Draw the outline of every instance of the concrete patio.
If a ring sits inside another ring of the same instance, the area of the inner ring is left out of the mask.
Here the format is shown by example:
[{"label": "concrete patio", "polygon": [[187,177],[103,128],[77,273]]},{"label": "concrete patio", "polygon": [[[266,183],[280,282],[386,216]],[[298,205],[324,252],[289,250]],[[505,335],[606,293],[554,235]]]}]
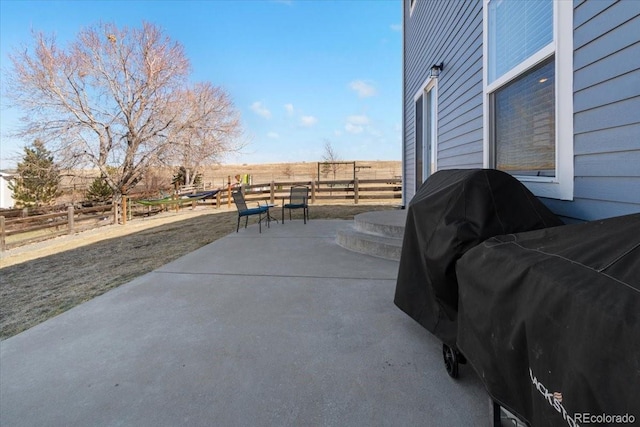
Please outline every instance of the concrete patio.
[{"label": "concrete patio", "polygon": [[489,398],[471,367],[461,367],[461,378],[453,381],[444,370],[440,342],[393,305],[398,262],[351,252],[335,244],[337,232],[350,225],[350,221],[312,220],[306,225],[296,220],[264,228],[260,235],[255,224],[230,235],[7,340],[0,342],[0,426],[401,426],[474,426],[491,424]]}]

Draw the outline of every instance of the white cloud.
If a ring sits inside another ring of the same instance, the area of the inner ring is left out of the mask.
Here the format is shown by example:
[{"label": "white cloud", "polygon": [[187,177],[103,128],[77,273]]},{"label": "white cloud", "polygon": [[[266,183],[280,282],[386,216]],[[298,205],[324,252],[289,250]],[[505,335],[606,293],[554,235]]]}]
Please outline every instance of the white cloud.
[{"label": "white cloud", "polygon": [[390,27],[392,31],[396,31],[398,32],[402,31],[402,24],[391,24]]},{"label": "white cloud", "polygon": [[345,131],[352,134],[357,134],[362,133],[370,122],[369,116],[364,115],[351,115],[346,118]]},{"label": "white cloud", "polygon": [[364,131],[364,127],[350,123],[346,123],[345,128],[345,130],[349,133],[354,134],[358,134],[363,132]]},{"label": "white cloud", "polygon": [[381,138],[383,137],[383,133],[377,129],[373,127],[367,127],[367,133],[372,136],[376,138]]},{"label": "white cloud", "polygon": [[270,119],[271,117],[271,112],[259,101],[255,101],[251,106],[251,110],[255,112],[257,114],[265,118]]},{"label": "white cloud", "polygon": [[273,132],[268,132],[267,137],[273,139],[277,139],[279,138],[279,134],[276,132],[271,131]]},{"label": "white cloud", "polygon": [[294,108],[293,104],[289,103],[287,104],[285,104],[284,107],[288,115],[290,116],[294,114]]},{"label": "white cloud", "polygon": [[310,127],[314,125],[318,122],[317,118],[313,116],[302,116],[300,119],[300,124],[305,127]]},{"label": "white cloud", "polygon": [[350,82],[349,87],[357,93],[360,98],[369,97],[374,96],[377,92],[374,86],[362,80],[357,80]]},{"label": "white cloud", "polygon": [[347,117],[347,122],[352,124],[355,125],[366,125],[370,123],[370,122],[369,118],[365,115],[352,115]]}]

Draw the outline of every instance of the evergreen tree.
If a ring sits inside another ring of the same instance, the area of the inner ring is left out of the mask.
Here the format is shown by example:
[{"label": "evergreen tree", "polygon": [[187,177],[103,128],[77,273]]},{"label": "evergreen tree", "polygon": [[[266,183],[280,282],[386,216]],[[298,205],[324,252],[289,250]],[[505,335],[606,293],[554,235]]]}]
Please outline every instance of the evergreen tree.
[{"label": "evergreen tree", "polygon": [[96,177],[88,189],[86,194],[87,200],[94,202],[104,202],[110,199],[113,195],[113,191],[109,185],[104,177]]},{"label": "evergreen tree", "polygon": [[22,162],[18,163],[17,168],[17,180],[9,185],[18,206],[38,206],[49,204],[54,201],[59,194],[60,172],[54,161],[53,156],[46,148],[41,140],[35,140],[32,145],[24,148],[25,153]]},{"label": "evergreen tree", "polygon": [[117,168],[110,166],[106,166],[106,175],[102,174],[93,180],[86,193],[86,200],[93,202],[105,202],[113,197],[114,193],[112,188],[109,184],[109,178],[113,181],[118,172]]}]

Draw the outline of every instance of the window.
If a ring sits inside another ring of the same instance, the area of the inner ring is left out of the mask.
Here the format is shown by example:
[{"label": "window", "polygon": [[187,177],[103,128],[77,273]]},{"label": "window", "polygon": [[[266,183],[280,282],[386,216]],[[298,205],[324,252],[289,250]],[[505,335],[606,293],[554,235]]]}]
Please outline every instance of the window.
[{"label": "window", "polygon": [[489,48],[489,82],[491,83],[511,70],[540,50],[553,42],[553,5],[552,0],[531,0],[527,1],[515,0],[490,0],[488,4]]},{"label": "window", "polygon": [[416,191],[430,175],[436,171],[437,131],[437,79],[433,78],[429,78],[414,96],[415,112],[415,177]]},{"label": "window", "polygon": [[572,2],[545,0],[484,0],[485,138],[485,166],[492,167],[512,174],[522,181],[538,196],[572,200],[573,194],[572,36]]},{"label": "window", "polygon": [[423,96],[421,95],[415,100],[415,182],[415,188],[416,192],[424,182],[423,169],[424,169],[423,132]]},{"label": "window", "polygon": [[536,67],[496,90],[492,95],[494,106],[494,126],[495,168],[517,175],[530,175],[555,177],[555,105],[554,62],[552,58],[541,65]]}]

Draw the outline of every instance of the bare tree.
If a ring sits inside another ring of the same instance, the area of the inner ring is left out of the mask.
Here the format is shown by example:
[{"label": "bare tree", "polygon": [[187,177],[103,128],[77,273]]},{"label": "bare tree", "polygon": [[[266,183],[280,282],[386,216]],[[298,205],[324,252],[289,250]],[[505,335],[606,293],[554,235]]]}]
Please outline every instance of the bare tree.
[{"label": "bare tree", "polygon": [[[239,119],[225,91],[204,83],[187,88],[190,65],[180,44],[172,41],[155,24],[143,23],[142,28],[118,28],[112,24],[103,24],[83,29],[68,47],[59,46],[54,37],[35,32],[33,47],[15,51],[10,57],[12,66],[7,78],[7,97],[25,112],[18,136],[42,139],[66,167],[97,167],[112,189],[116,200],[130,191],[142,178],[149,167],[161,164],[212,160],[234,147],[229,143],[240,131]],[[107,166],[117,167],[117,174],[108,173]]]},{"label": "bare tree", "polygon": [[293,170],[290,163],[286,163],[283,168],[281,172],[287,179],[291,179],[293,176],[294,175]]},{"label": "bare tree", "polygon": [[338,171],[342,165],[339,163],[340,159],[336,151],[333,147],[330,141],[325,140],[324,153],[322,158],[324,162],[323,162],[321,170],[325,177],[330,173],[334,174],[333,175],[333,179],[335,180]]},{"label": "bare tree", "polygon": [[228,94],[221,88],[215,87],[209,83],[200,83],[191,88],[186,89],[179,95],[176,114],[179,125],[174,128],[170,138],[173,143],[161,159],[164,163],[170,166],[179,166],[185,169],[185,185],[193,185],[198,174],[202,172],[202,166],[217,162],[227,152],[240,149],[241,130],[239,116]]}]

